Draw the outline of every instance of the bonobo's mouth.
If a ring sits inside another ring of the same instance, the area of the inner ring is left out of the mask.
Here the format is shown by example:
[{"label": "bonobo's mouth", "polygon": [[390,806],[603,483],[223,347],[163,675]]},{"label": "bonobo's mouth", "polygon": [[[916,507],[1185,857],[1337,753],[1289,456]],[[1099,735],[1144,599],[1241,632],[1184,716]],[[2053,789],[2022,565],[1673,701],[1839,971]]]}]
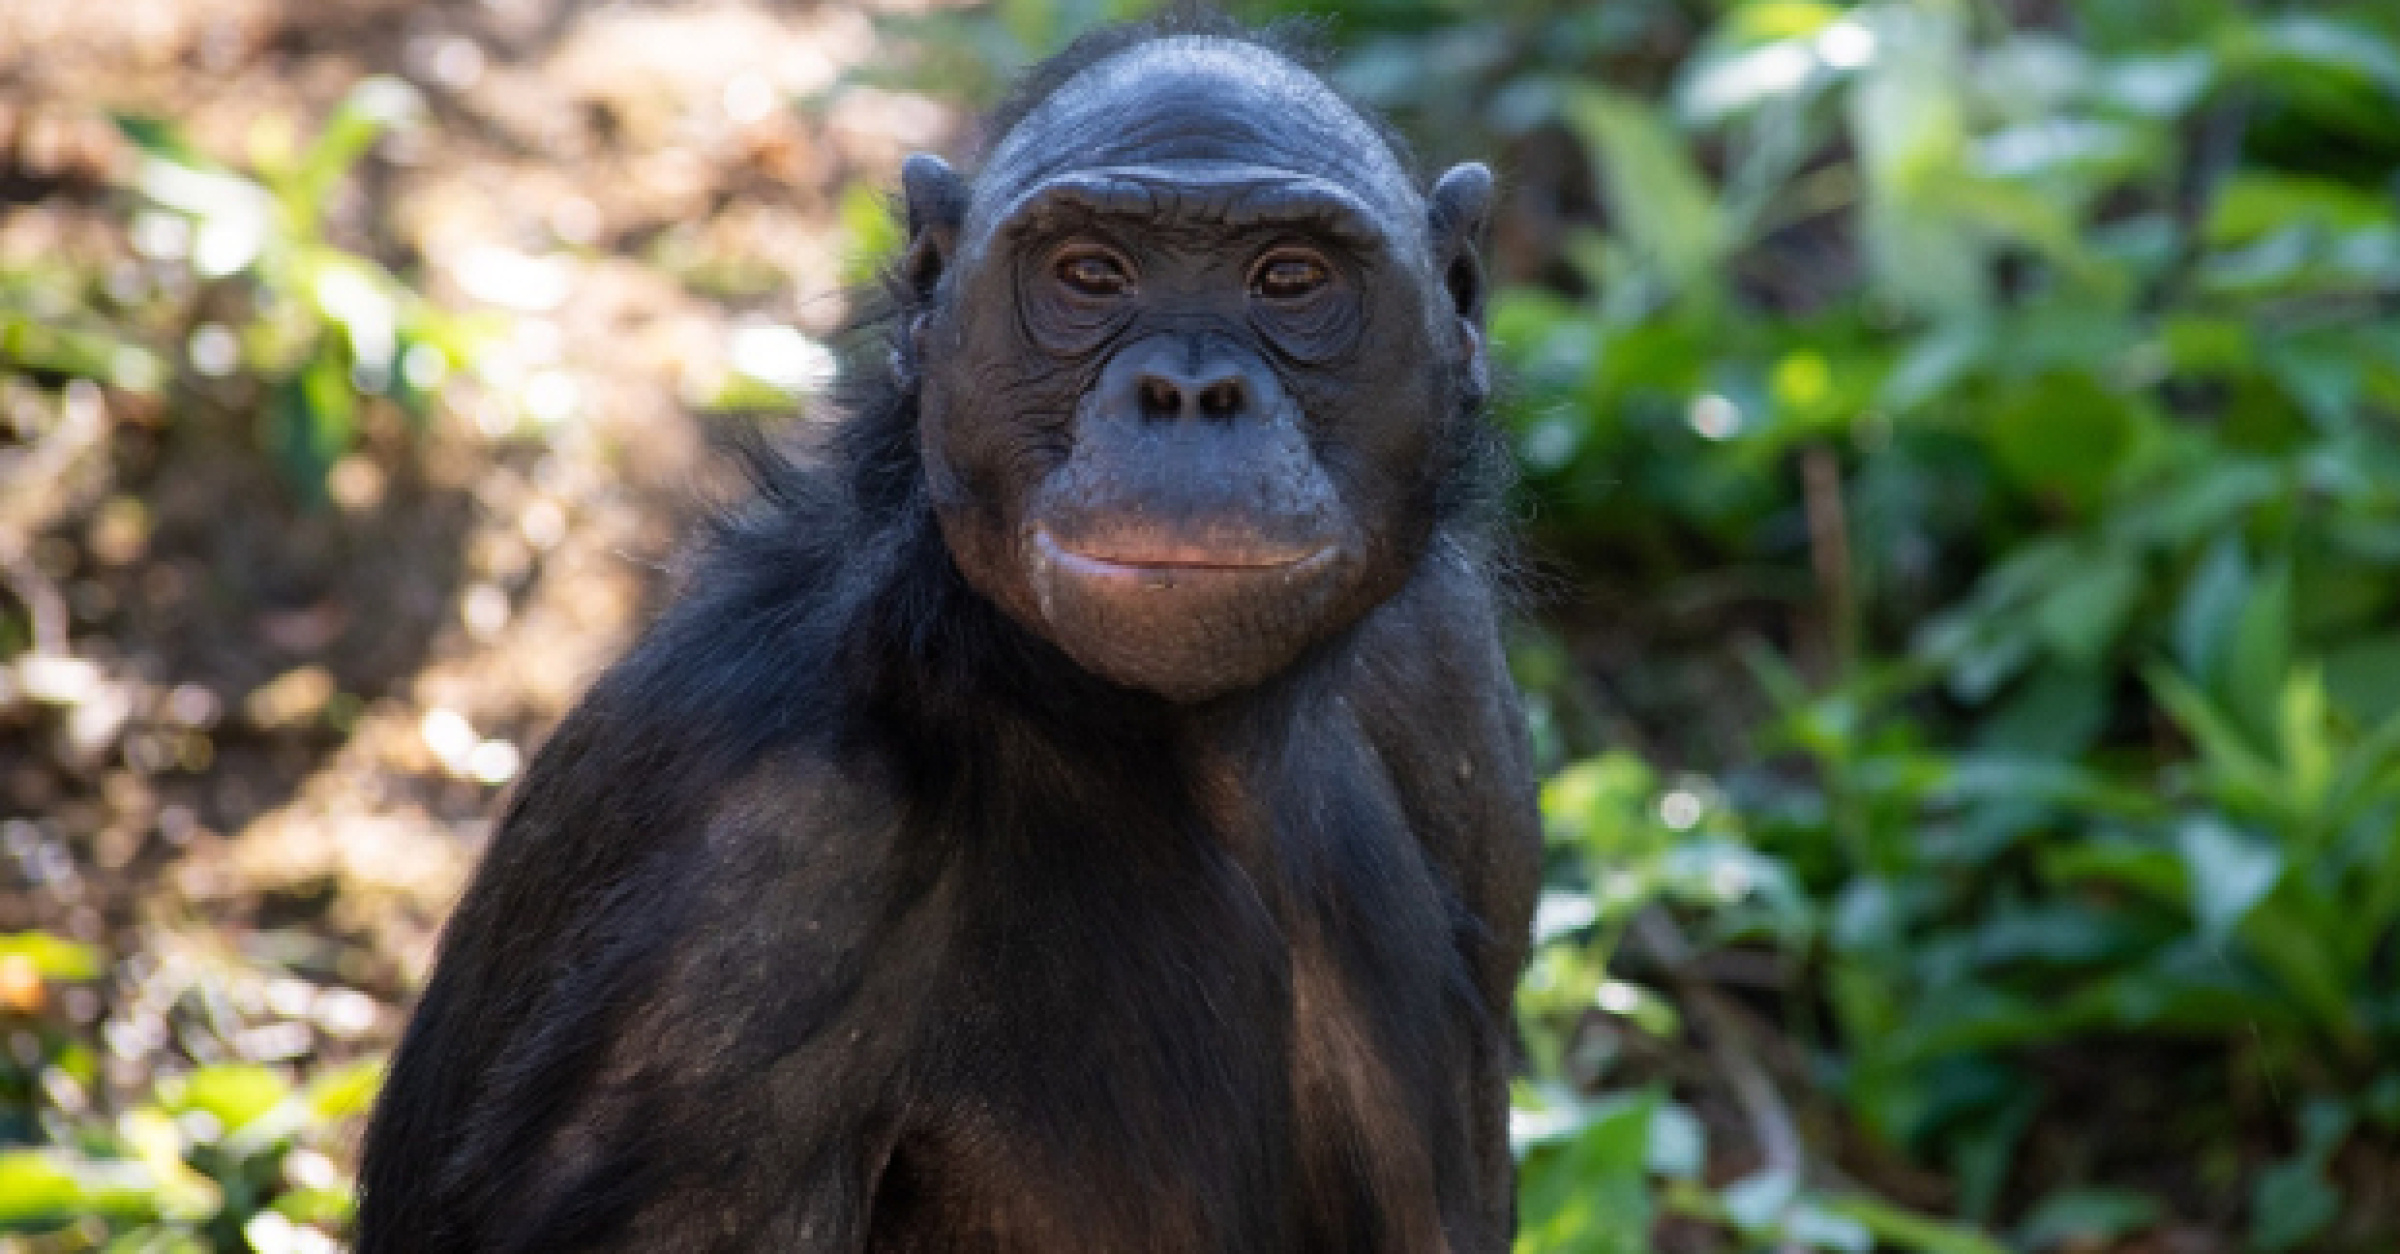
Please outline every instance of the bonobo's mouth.
[{"label": "bonobo's mouth", "polygon": [[1137,533],[1063,541],[1044,528],[1036,530],[1033,539],[1042,560],[1064,575],[1082,578],[1131,581],[1148,586],[1171,586],[1176,580],[1222,576],[1308,573],[1331,562],[1338,550],[1334,544],[1292,545],[1250,539],[1198,541]]},{"label": "bonobo's mouth", "polygon": [[1197,700],[1258,682],[1282,667],[1332,625],[1328,613],[1340,602],[1356,560],[1340,541],[1287,542],[1240,532],[1106,528],[1062,537],[1038,525],[1024,541],[1030,586],[1042,633],[1089,670],[1129,687],[1146,689],[1179,701]]}]

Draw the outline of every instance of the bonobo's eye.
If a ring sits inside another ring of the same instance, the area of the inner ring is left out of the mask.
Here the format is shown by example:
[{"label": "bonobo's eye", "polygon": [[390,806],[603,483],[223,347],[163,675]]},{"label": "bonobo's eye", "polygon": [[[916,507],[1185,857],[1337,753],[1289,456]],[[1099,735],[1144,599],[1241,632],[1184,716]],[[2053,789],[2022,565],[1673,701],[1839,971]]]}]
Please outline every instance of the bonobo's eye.
[{"label": "bonobo's eye", "polygon": [[1264,300],[1286,302],[1300,300],[1319,292],[1332,282],[1332,273],[1329,265],[1318,255],[1308,250],[1288,247],[1274,250],[1263,257],[1253,269],[1249,282],[1251,295]]},{"label": "bonobo's eye", "polygon": [[1250,268],[1247,286],[1250,319],[1276,351],[1301,361],[1328,362],[1348,351],[1356,342],[1365,312],[1360,272],[1341,254],[1330,255],[1308,244],[1288,243],[1269,247]]},{"label": "bonobo's eye", "polygon": [[1139,273],[1125,251],[1085,233],[1046,246],[1028,247],[1019,255],[1024,269],[1015,287],[1023,327],[1045,350],[1071,355],[1091,351],[1136,311],[1140,292]]},{"label": "bonobo's eye", "polygon": [[1073,247],[1060,255],[1054,264],[1054,273],[1061,284],[1079,296],[1100,299],[1126,295],[1133,289],[1133,278],[1127,263],[1113,252],[1094,246]]}]

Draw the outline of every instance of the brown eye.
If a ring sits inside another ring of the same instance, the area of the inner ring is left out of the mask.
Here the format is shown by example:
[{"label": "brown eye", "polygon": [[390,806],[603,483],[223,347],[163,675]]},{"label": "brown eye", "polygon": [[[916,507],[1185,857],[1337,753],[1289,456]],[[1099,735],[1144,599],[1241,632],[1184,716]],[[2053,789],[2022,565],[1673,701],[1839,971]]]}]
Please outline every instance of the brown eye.
[{"label": "brown eye", "polygon": [[1125,294],[1133,287],[1131,277],[1123,263],[1109,254],[1097,252],[1075,252],[1061,258],[1056,265],[1056,274],[1061,283],[1078,294],[1089,297],[1107,297]]},{"label": "brown eye", "polygon": [[1306,297],[1326,286],[1331,280],[1330,270],[1323,262],[1309,255],[1296,253],[1276,253],[1266,258],[1252,275],[1251,288],[1253,295],[1269,300],[1288,301]]}]

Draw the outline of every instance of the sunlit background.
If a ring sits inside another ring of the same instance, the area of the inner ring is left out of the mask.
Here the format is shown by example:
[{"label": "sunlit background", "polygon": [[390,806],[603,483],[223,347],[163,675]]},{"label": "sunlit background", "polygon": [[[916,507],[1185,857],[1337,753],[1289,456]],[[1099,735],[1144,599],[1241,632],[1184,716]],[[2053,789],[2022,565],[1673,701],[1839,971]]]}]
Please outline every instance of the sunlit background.
[{"label": "sunlit background", "polygon": [[[1493,321],[1529,560],[1513,657],[1532,700],[1555,849],[1522,1009],[1523,1251],[2390,1252],[2400,1241],[2400,7],[2218,0],[1373,0],[1311,9],[1338,83],[1398,118],[1427,163],[1483,157],[1502,172]],[[0,1251],[334,1250],[345,1239],[356,1128],[443,917],[527,754],[673,586],[679,533],[729,487],[715,442],[746,421],[807,441],[860,286],[896,240],[885,197],[908,150],[974,151],[974,113],[1027,61],[1142,3],[692,0],[0,0],[0,1234]]]}]

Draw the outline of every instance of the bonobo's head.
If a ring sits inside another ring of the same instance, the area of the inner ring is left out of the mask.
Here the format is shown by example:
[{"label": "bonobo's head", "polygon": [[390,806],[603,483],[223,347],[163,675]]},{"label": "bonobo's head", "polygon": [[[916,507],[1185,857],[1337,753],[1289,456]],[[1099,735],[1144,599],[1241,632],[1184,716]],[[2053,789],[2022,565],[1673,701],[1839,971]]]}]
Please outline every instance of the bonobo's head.
[{"label": "bonobo's head", "polygon": [[1303,67],[1250,41],[1170,34],[1110,53],[1074,73],[1005,132],[971,185],[936,157],[912,156],[903,171],[911,242],[901,275],[908,307],[900,358],[919,388],[920,448],[943,536],[966,579],[1020,623],[1104,678],[1185,702],[1259,684],[1396,592],[1425,548],[1485,389],[1481,273],[1472,249],[1492,192],[1483,166],[1454,167],[1423,194],[1383,134]]}]

